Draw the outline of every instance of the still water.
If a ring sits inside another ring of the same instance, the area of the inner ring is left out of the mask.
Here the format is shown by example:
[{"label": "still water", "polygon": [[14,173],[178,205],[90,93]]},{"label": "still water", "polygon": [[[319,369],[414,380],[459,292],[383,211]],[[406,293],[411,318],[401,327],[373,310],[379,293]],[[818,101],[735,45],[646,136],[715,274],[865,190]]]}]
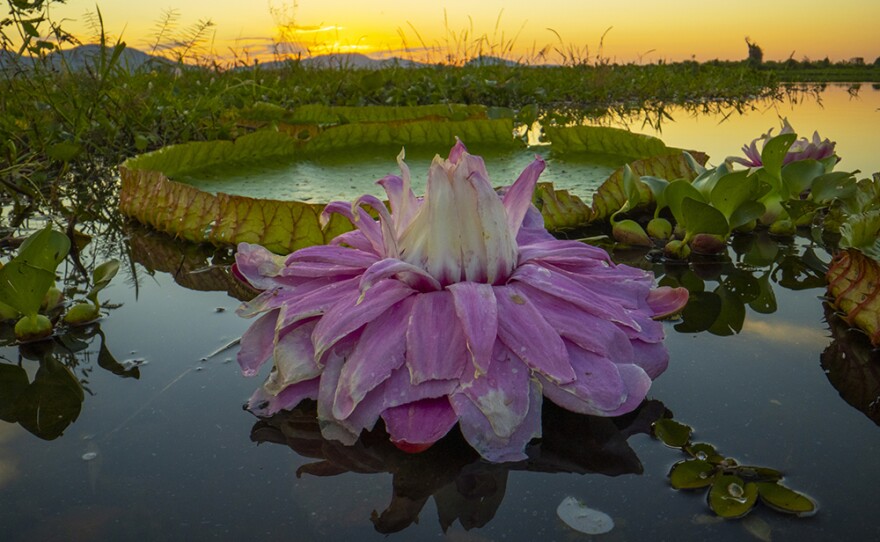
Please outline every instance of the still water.
[{"label": "still water", "polygon": [[[234,361],[236,346],[224,349],[251,323],[236,316],[236,290],[220,266],[230,258],[226,252],[188,246],[136,228],[127,232],[133,266],[123,270],[101,297],[118,305],[96,328],[40,351],[7,347],[0,350],[0,383],[19,367],[50,396],[62,394],[71,383],[47,358],[66,364],[84,391],[80,412],[57,439],[44,440],[17,423],[0,422],[0,540],[334,540],[571,541],[592,539],[570,529],[556,517],[557,505],[570,496],[613,517],[615,528],[595,539],[614,541],[667,540],[871,540],[880,538],[875,504],[880,484],[880,419],[875,402],[880,396],[880,358],[843,330],[829,325],[822,301],[821,269],[830,256],[806,238],[778,246],[765,239],[742,241],[724,262],[654,270],[664,281],[674,277],[709,296],[724,297],[735,310],[692,314],[666,325],[671,362],[638,414],[615,421],[558,415],[544,417],[545,440],[530,447],[530,461],[511,465],[483,464],[454,438],[419,456],[404,456],[370,435],[350,449],[322,441],[307,411],[261,422],[240,407],[260,381],[242,377]],[[843,169],[879,170],[877,121],[880,92],[865,85],[853,101],[844,88],[831,87],[822,94],[824,110],[807,101],[757,109],[719,124],[719,118],[682,116],[662,127],[667,144],[703,149],[714,158],[734,154],[740,145],[777,124],[777,115],[787,116],[797,130],[814,129],[837,142]],[[704,492],[677,492],[669,487],[666,473],[684,454],[649,437],[647,424],[665,409],[694,428],[696,441],[708,442],[739,461],[783,470],[786,484],[813,497],[821,506],[814,518],[793,518],[760,506],[743,521],[716,521],[707,508]],[[729,299],[733,277],[746,277],[760,295],[775,297],[775,312],[749,298]],[[837,124],[849,105],[858,109],[857,124]],[[649,267],[644,257],[619,255],[620,259]],[[693,132],[678,134],[689,123]]]}]

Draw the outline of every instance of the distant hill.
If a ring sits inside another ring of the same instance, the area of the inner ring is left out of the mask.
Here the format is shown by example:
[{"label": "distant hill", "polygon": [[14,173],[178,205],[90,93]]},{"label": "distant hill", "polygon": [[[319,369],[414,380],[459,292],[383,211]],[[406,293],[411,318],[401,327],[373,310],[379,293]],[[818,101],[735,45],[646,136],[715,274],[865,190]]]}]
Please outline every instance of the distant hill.
[{"label": "distant hill", "polygon": [[[374,59],[360,53],[338,53],[304,58],[298,61],[302,67],[336,69],[382,69],[390,67],[415,68],[427,66],[426,64],[396,57],[385,59]],[[258,64],[261,69],[279,69],[284,67],[295,60],[276,61],[262,62]],[[246,66],[235,69],[249,69],[254,66]]]},{"label": "distant hill", "polygon": [[[73,72],[82,71],[90,67],[96,67],[100,62],[101,46],[96,44],[89,44],[51,53],[46,56],[46,65],[52,69],[60,71],[66,68]],[[175,63],[161,57],[150,55],[136,49],[126,47],[117,61],[118,66],[130,72],[173,66]],[[23,68],[33,67],[33,60],[25,56],[20,56],[8,51],[0,51],[0,69],[5,69],[16,66]],[[106,47],[105,51],[108,61],[112,55],[113,47]]]}]

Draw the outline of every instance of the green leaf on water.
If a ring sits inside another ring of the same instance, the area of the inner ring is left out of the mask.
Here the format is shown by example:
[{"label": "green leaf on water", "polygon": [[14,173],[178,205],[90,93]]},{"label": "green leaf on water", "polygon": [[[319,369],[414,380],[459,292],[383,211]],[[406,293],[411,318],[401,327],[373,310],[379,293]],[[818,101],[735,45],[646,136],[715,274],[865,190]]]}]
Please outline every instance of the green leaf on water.
[{"label": "green leaf on water", "polygon": [[764,171],[775,180],[777,184],[773,187],[779,190],[782,182],[781,171],[785,157],[797,137],[795,133],[779,134],[767,141],[762,150],[761,155],[761,159]]},{"label": "green leaf on water", "polygon": [[805,495],[776,482],[757,482],[756,486],[762,502],[777,511],[793,514],[800,517],[809,516],[815,514],[818,508],[817,504],[811,499]]},{"label": "green leaf on water", "polygon": [[825,173],[825,168],[823,164],[815,160],[808,159],[792,162],[784,166],[781,171],[782,179],[782,184],[786,197],[796,199],[803,192],[811,189],[815,179]]},{"label": "green leaf on water", "polygon": [[704,460],[696,459],[688,459],[675,463],[672,467],[669,474],[670,482],[673,488],[678,489],[695,489],[710,486],[713,482],[716,471],[716,466]]},{"label": "green leaf on water", "polygon": [[680,212],[684,218],[684,226],[689,235],[700,233],[705,233],[719,235],[725,237],[730,233],[730,227],[724,215],[717,209],[711,205],[689,197],[685,197],[681,202]]},{"label": "green leaf on water", "polygon": [[693,430],[691,427],[676,421],[670,418],[662,418],[653,423],[654,435],[668,446],[675,448],[681,448],[687,445]]},{"label": "green leaf on water", "polygon": [[98,305],[97,297],[97,293],[108,286],[113,277],[117,274],[120,265],[118,260],[113,259],[99,265],[94,269],[92,278],[93,286],[85,297],[93,302]]},{"label": "green leaf on water", "polygon": [[749,513],[757,502],[758,494],[757,484],[751,482],[747,483],[737,476],[731,475],[722,475],[715,478],[711,486],[708,496],[708,502],[711,509],[721,517],[730,519],[742,517]]}]

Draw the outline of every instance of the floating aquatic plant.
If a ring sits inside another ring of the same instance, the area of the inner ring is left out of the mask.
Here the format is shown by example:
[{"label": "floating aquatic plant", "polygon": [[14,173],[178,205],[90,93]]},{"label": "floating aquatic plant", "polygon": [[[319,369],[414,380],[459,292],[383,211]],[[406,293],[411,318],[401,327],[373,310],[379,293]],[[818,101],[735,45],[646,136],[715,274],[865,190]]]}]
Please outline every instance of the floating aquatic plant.
[{"label": "floating aquatic plant", "polygon": [[709,507],[718,516],[731,519],[743,517],[751,511],[759,500],[772,509],[802,517],[814,515],[819,507],[810,497],[789,488],[781,483],[783,475],[780,471],[766,467],[742,465],[732,458],[723,456],[709,443],[691,442],[693,428],[669,418],[661,418],[653,424],[653,434],[667,446],[680,449],[690,457],[674,464],[669,473],[670,484],[677,490],[693,490],[709,488],[707,499]]},{"label": "floating aquatic plant", "polygon": [[501,197],[493,190],[482,158],[469,153],[459,140],[446,160],[436,157],[430,167],[425,198],[417,198],[410,188],[410,173],[401,153],[397,159],[402,173],[381,178],[392,210],[372,195],[329,204],[322,215],[325,222],[334,212],[347,217],[356,229],[336,237],[329,245],[304,248],[282,258],[260,246],[241,243],[233,272],[263,293],[239,308],[241,317],[259,317],[243,336],[238,360],[244,374],[253,376],[270,357],[274,366],[265,384],[252,397],[247,407],[259,416],[294,407],[305,398],[317,399],[317,414],[324,437],[350,444],[382,419],[392,442],[405,451],[424,451],[458,424],[463,436],[485,459],[497,462],[522,460],[527,442],[541,435],[542,396],[576,413],[613,416],[630,412],[644,400],[652,381],[667,367],[668,355],[662,343],[664,326],[654,319],[680,311],[688,299],[684,288],[653,288],[653,276],[641,270],[613,263],[605,251],[576,241],[557,240],[548,233],[530,199],[545,162],[537,157]]}]

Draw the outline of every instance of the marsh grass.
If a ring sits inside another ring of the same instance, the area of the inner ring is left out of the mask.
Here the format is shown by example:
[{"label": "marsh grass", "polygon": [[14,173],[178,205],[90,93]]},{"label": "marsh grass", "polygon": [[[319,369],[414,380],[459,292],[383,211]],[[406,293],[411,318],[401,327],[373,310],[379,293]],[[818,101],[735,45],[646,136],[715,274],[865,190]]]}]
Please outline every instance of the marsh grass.
[{"label": "marsh grass", "polygon": [[[5,199],[61,201],[66,193],[88,191],[89,187],[69,187],[84,172],[111,168],[129,156],[171,144],[197,140],[233,139],[248,129],[242,122],[256,105],[266,103],[288,109],[307,104],[358,106],[380,105],[401,106],[448,103],[475,104],[534,112],[531,116],[549,124],[618,117],[636,113],[654,126],[667,119],[669,105],[683,105],[695,111],[717,110],[723,107],[746,108],[750,100],[779,96],[776,72],[749,67],[745,62],[617,64],[602,56],[603,34],[595,53],[567,45],[557,33],[558,43],[532,49],[531,58],[511,62],[483,61],[489,59],[508,59],[520,33],[509,36],[502,31],[500,13],[492,34],[478,35],[472,26],[457,32],[448,27],[441,42],[428,45],[414,27],[406,49],[426,51],[439,63],[406,67],[390,64],[380,69],[361,69],[343,64],[333,69],[310,68],[302,57],[275,63],[271,68],[250,61],[246,49],[230,63],[213,54],[213,24],[209,19],[182,26],[176,10],[165,10],[142,48],[158,57],[139,65],[121,37],[113,38],[105,32],[99,9],[91,19],[97,47],[77,65],[56,50],[75,41],[42,11],[37,19],[57,37],[51,44],[26,39],[32,34],[19,17],[2,28],[5,63],[0,71],[0,192]],[[12,51],[12,40],[4,32],[18,28],[27,46]],[[542,64],[552,54],[563,59],[561,65]]]}]

